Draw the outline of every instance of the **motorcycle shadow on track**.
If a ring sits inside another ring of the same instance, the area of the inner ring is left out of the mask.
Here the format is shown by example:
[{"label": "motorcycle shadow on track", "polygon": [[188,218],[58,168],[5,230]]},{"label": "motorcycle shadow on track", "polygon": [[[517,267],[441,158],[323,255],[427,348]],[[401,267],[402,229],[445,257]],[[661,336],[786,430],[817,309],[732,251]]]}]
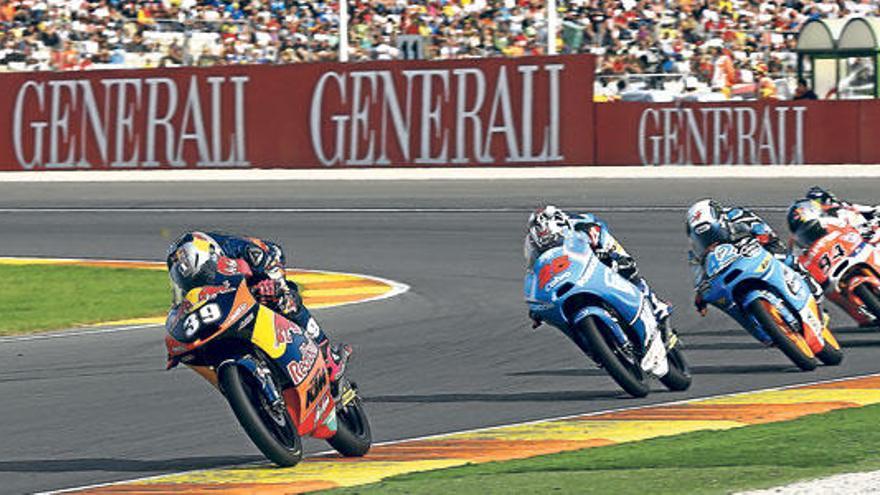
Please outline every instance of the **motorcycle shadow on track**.
[{"label": "motorcycle shadow on track", "polygon": [[446,403],[469,402],[558,402],[563,401],[567,402],[588,401],[603,399],[628,398],[627,394],[621,391],[612,390],[602,391],[591,391],[576,390],[572,391],[526,392],[504,393],[450,393],[415,395],[390,395],[366,397],[366,402],[371,403]]},{"label": "motorcycle shadow on track", "polygon": [[263,461],[264,457],[257,455],[246,456],[214,456],[192,457],[146,460],[110,458],[52,459],[40,459],[5,461],[0,461],[0,472],[19,472],[23,473],[34,472],[52,473],[97,471],[110,472],[132,472],[139,473],[187,471],[245,464]]},{"label": "motorcycle shadow on track", "polygon": [[[696,375],[752,374],[768,374],[796,372],[797,368],[789,364],[750,364],[744,365],[738,364],[720,365],[690,365],[691,372]],[[603,376],[603,371],[595,369],[582,369],[571,368],[567,369],[559,369],[537,370],[511,373],[507,376],[536,376],[559,377],[580,377]]]}]

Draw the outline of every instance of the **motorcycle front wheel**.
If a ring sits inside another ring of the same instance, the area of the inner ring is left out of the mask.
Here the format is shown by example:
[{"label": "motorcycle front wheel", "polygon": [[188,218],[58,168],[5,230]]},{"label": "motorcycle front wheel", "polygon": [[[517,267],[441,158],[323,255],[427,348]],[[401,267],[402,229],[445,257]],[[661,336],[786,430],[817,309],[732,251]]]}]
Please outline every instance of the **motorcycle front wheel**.
[{"label": "motorcycle front wheel", "polygon": [[620,348],[613,336],[606,339],[606,332],[600,331],[600,327],[593,316],[588,316],[579,323],[577,329],[586,341],[593,359],[604,368],[614,381],[630,395],[638,398],[647,396],[650,390],[648,380],[637,359],[630,360],[624,355],[625,351]]},{"label": "motorcycle front wheel", "polygon": [[[356,387],[348,383],[341,383],[344,390],[341,395],[344,403],[337,406],[337,431],[335,435],[328,439],[328,443],[338,452],[345,457],[362,457],[370,450],[372,442],[369,420],[360,397],[356,393]],[[350,393],[354,395],[349,398],[345,396]]]},{"label": "motorcycle front wheel", "polygon": [[[796,331],[790,328],[778,314],[777,310],[766,299],[757,299],[749,304],[748,309],[775,344],[789,359],[803,371],[813,371],[817,366],[817,362],[803,337]],[[778,316],[774,317],[774,310]]]},{"label": "motorcycle front wheel", "polygon": [[274,410],[268,403],[256,378],[235,364],[221,365],[218,371],[219,385],[239,422],[249,437],[261,452],[271,461],[281,467],[293,467],[301,461],[303,454],[301,439],[285,407],[283,411]]},{"label": "motorcycle front wheel", "polygon": [[861,299],[864,304],[875,318],[875,321],[880,321],[880,299],[868,284],[863,283],[854,289],[853,293]]}]

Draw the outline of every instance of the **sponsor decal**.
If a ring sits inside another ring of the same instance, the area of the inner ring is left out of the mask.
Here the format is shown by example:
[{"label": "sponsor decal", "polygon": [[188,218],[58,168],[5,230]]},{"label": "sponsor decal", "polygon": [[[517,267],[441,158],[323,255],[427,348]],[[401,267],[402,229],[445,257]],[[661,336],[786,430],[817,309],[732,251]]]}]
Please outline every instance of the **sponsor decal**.
[{"label": "sponsor decal", "polygon": [[234,321],[242,315],[242,313],[246,311],[248,307],[248,303],[242,303],[233,310],[229,316],[227,321]]},{"label": "sponsor decal", "polygon": [[221,294],[234,292],[236,289],[230,287],[229,281],[224,281],[221,286],[208,286],[201,288],[198,297],[198,302],[204,302],[213,300]]},{"label": "sponsor decal", "polygon": [[[561,82],[567,64],[554,62],[538,64],[518,63],[498,66],[436,67],[428,68],[325,71],[313,88],[309,114],[309,128],[313,152],[323,166],[345,165],[350,166],[389,165],[394,161],[390,152],[398,153],[403,162],[425,165],[433,164],[538,163],[557,162],[564,159],[560,138],[562,131]],[[501,153],[492,149],[495,139],[505,144]],[[333,100],[336,111],[328,112],[326,100]]]},{"label": "sponsor decal", "polygon": [[[198,167],[238,167],[250,165],[245,148],[247,128],[245,97],[250,77],[245,75],[218,76],[193,73],[188,77],[142,77],[150,72],[131,72],[125,77],[79,77],[68,79],[41,80],[36,76],[12,90],[11,144],[16,162],[24,169],[153,168],[160,166],[183,167],[193,160]],[[193,151],[195,160],[186,159]]]},{"label": "sponsor decal", "polygon": [[222,275],[231,276],[237,275],[241,273],[238,262],[238,260],[230,258],[225,257],[221,257],[218,262],[218,270]]},{"label": "sponsor decal", "polygon": [[305,400],[306,409],[310,408],[320,396],[327,384],[327,373],[318,373],[312,382],[309,389],[306,394],[306,402]]},{"label": "sponsor decal", "polygon": [[276,346],[279,346],[283,344],[290,344],[294,342],[294,335],[302,335],[302,331],[296,324],[280,315],[276,314],[275,321],[275,326]]},{"label": "sponsor decal", "polygon": [[300,345],[299,349],[301,356],[300,360],[290,362],[287,367],[293,381],[294,385],[298,385],[303,382],[314,366],[318,356],[319,350],[317,345],[311,340],[307,340]]},{"label": "sponsor decal", "polygon": [[804,164],[804,137],[806,106],[768,106],[761,108],[749,106],[717,106],[645,108],[640,117],[637,138],[639,156],[643,165],[737,164]]}]

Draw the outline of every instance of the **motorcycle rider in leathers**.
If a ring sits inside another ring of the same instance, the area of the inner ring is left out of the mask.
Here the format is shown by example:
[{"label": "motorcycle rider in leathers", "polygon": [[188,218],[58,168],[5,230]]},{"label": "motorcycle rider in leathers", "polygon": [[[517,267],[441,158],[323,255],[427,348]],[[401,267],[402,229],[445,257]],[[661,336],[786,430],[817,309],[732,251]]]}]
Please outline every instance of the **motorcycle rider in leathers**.
[{"label": "motorcycle rider in leathers", "polygon": [[166,262],[175,292],[175,305],[182,300],[187,290],[204,283],[209,283],[216,271],[218,258],[222,257],[245,261],[251,273],[247,274],[247,283],[258,302],[281,314],[298,326],[317,343],[324,354],[332,381],[337,381],[342,376],[352,348],[344,344],[331,346],[328,337],[303,303],[297,285],[285,278],[285,255],[279,244],[256,238],[194,231],[182,235],[169,248]]},{"label": "motorcycle rider in leathers", "polygon": [[[707,305],[703,299],[706,277],[704,266],[705,255],[718,243],[735,243],[750,238],[757,240],[765,250],[800,274],[804,279],[819,304],[824,294],[822,288],[804,268],[800,266],[770,226],[759,216],[746,208],[738,207],[724,207],[713,199],[704,199],[695,203],[689,208],[686,218],[686,230],[690,241],[689,262],[694,272],[695,299],[694,303],[697,310],[704,317],[707,311]],[[828,314],[822,310],[827,325]]]},{"label": "motorcycle rider in leathers", "polygon": [[788,210],[788,226],[792,235],[796,235],[798,231],[804,228],[804,224],[810,220],[811,215],[800,215],[799,212],[804,211],[811,213],[815,211],[819,213],[823,222],[827,222],[833,225],[848,225],[859,230],[863,237],[869,241],[876,240],[876,232],[880,222],[880,206],[863,205],[840,200],[830,192],[818,186],[813,186],[806,193],[804,198],[795,201]]},{"label": "motorcycle rider in leathers", "polygon": [[[586,213],[568,213],[552,205],[549,205],[532,213],[528,221],[528,232],[526,236],[524,249],[528,267],[532,266],[537,258],[544,252],[563,243],[564,239],[572,232],[581,232],[586,234],[592,249],[601,262],[637,286],[652,303],[656,320],[666,343],[670,342],[673,330],[668,323],[671,310],[670,306],[659,298],[639,274],[635,261],[613,236],[604,222],[592,214]],[[530,314],[535,329],[542,323]]]}]

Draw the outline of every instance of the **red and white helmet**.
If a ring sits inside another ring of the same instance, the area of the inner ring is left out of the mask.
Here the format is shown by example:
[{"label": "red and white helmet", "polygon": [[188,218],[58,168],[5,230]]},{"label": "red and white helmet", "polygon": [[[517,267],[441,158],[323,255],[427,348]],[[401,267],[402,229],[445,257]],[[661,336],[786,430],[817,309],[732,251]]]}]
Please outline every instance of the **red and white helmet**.
[{"label": "red and white helmet", "polygon": [[565,212],[552,205],[548,205],[532,213],[528,222],[528,230],[527,239],[529,244],[540,252],[562,244],[563,239],[567,232],[571,227],[570,218]]}]

